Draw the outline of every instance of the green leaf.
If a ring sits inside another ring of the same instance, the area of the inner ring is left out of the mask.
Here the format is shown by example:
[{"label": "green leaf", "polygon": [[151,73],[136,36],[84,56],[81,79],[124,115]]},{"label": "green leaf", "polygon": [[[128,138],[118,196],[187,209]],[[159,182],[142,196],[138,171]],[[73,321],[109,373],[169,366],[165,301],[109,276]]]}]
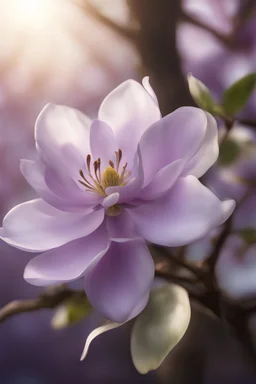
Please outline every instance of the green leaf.
[{"label": "green leaf", "polygon": [[220,152],[218,160],[219,164],[225,166],[231,165],[232,163],[236,161],[239,156],[241,152],[241,149],[239,145],[236,141],[230,139],[226,139],[222,144],[220,150]]},{"label": "green leaf", "polygon": [[145,374],[152,370],[156,370],[168,354],[177,344],[181,339],[185,333],[189,324],[191,313],[189,300],[187,292],[182,287],[172,284],[167,284],[151,292],[149,301],[143,312],[138,316],[132,329],[131,342],[131,349],[132,359],[135,366],[139,373]]},{"label": "green leaf", "polygon": [[223,105],[225,112],[228,116],[233,116],[243,108],[255,88],[256,84],[256,72],[247,75],[240,79],[229,87],[223,94]]},{"label": "green leaf", "polygon": [[90,312],[92,308],[86,296],[82,297],[78,297],[68,300],[57,308],[51,322],[52,327],[56,329],[60,329],[77,324],[87,316]]},{"label": "green leaf", "polygon": [[202,82],[191,74],[187,74],[189,75],[187,76],[189,88],[191,95],[198,106],[205,110],[212,113],[216,105],[216,103],[210,91],[203,82]]}]

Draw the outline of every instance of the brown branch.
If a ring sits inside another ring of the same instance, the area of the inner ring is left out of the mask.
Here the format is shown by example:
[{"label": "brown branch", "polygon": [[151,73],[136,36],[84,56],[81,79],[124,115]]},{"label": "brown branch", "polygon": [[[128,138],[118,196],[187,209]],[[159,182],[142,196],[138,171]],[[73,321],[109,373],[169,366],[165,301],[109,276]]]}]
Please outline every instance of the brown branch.
[{"label": "brown branch", "polygon": [[134,28],[128,27],[124,25],[118,23],[101,13],[99,9],[95,6],[88,0],[84,0],[84,3],[80,6],[83,10],[84,11],[94,19],[101,23],[105,26],[113,31],[119,35],[127,39],[132,41],[136,40],[136,39],[138,35],[138,31]]},{"label": "brown branch", "polygon": [[238,119],[234,119],[238,122],[244,125],[249,126],[255,128],[256,128],[256,120],[246,119],[236,118]]},{"label": "brown branch", "polygon": [[167,248],[156,245],[152,245],[150,248],[154,251],[158,253],[165,258],[178,266],[186,269],[191,272],[199,278],[199,279],[204,277],[205,273],[205,271],[200,267],[198,267],[191,263],[179,257],[173,255]]},{"label": "brown branch", "polygon": [[223,44],[227,46],[230,46],[232,42],[231,38],[229,35],[221,33],[209,25],[198,19],[193,18],[192,16],[183,11],[182,10],[181,17],[181,21],[190,23],[197,27],[205,30],[206,31],[210,33]]},{"label": "brown branch", "polygon": [[2,308],[0,310],[0,323],[13,316],[19,314],[27,312],[31,312],[36,311],[42,309],[51,309],[55,308],[68,299],[76,297],[80,297],[85,294],[84,291],[73,291],[68,288],[64,286],[57,286],[53,287],[37,298],[28,300],[16,300],[11,302]]},{"label": "brown branch", "polygon": [[171,283],[176,284],[180,286],[185,289],[188,293],[190,298],[202,303],[202,299],[205,295],[194,288],[196,288],[194,280],[184,277],[178,276],[168,271],[163,270],[159,269],[156,269],[155,274],[158,277],[160,277]]},{"label": "brown branch", "polygon": [[232,214],[226,222],[225,221],[224,227],[220,235],[217,240],[209,257],[206,261],[208,266],[209,266],[209,274],[214,277],[214,272],[217,261],[221,250],[227,239],[230,234],[232,226]]},{"label": "brown branch", "polygon": [[127,0],[131,13],[135,20],[140,25],[137,42],[137,46],[142,62],[143,67],[141,73],[150,76],[151,83],[158,97],[160,107],[164,116],[179,107],[185,105],[195,105],[189,92],[188,87],[181,68],[181,63],[177,47],[176,34],[178,22],[180,18],[180,10],[181,4],[180,0]]}]

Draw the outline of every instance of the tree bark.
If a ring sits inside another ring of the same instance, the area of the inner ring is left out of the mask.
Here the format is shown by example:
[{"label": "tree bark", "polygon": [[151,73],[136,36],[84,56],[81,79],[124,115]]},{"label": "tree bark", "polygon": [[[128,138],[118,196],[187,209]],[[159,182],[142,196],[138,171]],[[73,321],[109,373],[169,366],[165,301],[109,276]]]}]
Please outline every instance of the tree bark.
[{"label": "tree bark", "polygon": [[187,84],[181,69],[181,63],[177,48],[176,37],[177,24],[180,18],[180,10],[181,2],[177,0],[128,0],[128,4],[132,13],[132,17],[136,19],[140,26],[137,41],[137,46],[142,59],[143,69],[144,74],[150,75],[151,83],[157,94],[162,114],[166,115],[182,105],[192,105],[194,104],[189,92]]}]

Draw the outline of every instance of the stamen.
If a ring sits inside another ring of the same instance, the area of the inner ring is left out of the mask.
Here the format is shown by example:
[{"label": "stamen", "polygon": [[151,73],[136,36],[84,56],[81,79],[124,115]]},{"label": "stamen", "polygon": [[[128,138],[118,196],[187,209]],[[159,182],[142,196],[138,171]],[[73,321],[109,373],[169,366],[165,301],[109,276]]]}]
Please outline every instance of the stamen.
[{"label": "stamen", "polygon": [[122,168],[122,172],[120,176],[121,179],[123,179],[125,172],[128,164],[126,161],[126,163]]},{"label": "stamen", "polygon": [[94,191],[94,187],[91,186],[79,180],[78,181],[78,182],[87,188],[93,191]]},{"label": "stamen", "polygon": [[88,174],[91,176],[90,163],[91,165],[91,156],[92,155],[88,154],[86,159],[87,165]]},{"label": "stamen", "polygon": [[94,168],[94,173],[97,181],[100,185],[100,180],[97,173],[99,164],[97,159],[93,164]]},{"label": "stamen", "polygon": [[99,179],[101,183],[101,171],[100,166],[101,168],[101,161],[99,157],[98,160],[98,167]]},{"label": "stamen", "polygon": [[[119,170],[122,158],[122,150],[118,149],[115,153],[116,157],[115,161],[109,160],[109,166],[106,167],[101,174],[101,159],[99,158],[93,162],[93,166],[91,170],[92,161],[92,157],[89,153],[86,157],[86,165],[87,169],[86,176],[82,170],[78,171],[82,179],[77,181],[85,187],[87,192],[93,192],[101,195],[105,197],[107,196],[106,189],[109,187],[119,186],[123,186],[127,184],[129,176],[131,175],[131,171],[127,171],[127,167],[128,163],[124,165],[119,174]],[[120,208],[116,205],[108,209],[107,214],[112,216],[116,215],[120,213]]]},{"label": "stamen", "polygon": [[82,178],[87,184],[93,186],[91,187],[95,187],[86,179],[82,170],[80,170],[79,173]]},{"label": "stamen", "polygon": [[120,163],[122,158],[122,151],[120,148],[119,150],[115,152],[116,156],[116,170],[118,173]]}]

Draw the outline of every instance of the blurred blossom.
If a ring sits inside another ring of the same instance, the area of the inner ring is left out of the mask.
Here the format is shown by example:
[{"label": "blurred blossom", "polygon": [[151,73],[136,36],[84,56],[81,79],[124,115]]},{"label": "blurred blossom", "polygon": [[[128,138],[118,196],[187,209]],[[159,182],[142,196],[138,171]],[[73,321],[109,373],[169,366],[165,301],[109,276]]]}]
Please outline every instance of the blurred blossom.
[{"label": "blurred blossom", "polygon": [[255,298],[256,292],[256,281],[255,277],[256,271],[256,262],[255,260],[256,244],[248,247],[240,236],[231,236],[221,253],[216,268],[216,276],[218,284],[223,293],[234,299],[243,300],[241,299]]},{"label": "blurred blossom", "polygon": [[[69,0],[2,0],[0,6],[0,32],[5,38],[0,41],[0,82],[7,92],[18,97],[22,95],[33,95],[62,100],[70,91],[74,95],[85,91],[84,97],[92,103],[104,93],[108,91],[113,82],[117,83],[125,77],[127,71],[129,76],[133,76],[137,61],[137,57],[131,45],[106,28],[100,23],[94,21],[86,11],[82,9],[82,2]],[[125,2],[119,2],[119,7],[109,7],[112,12],[117,8],[119,17],[125,13]]]},{"label": "blurred blossom", "polygon": [[234,200],[221,201],[198,180],[218,158],[218,138],[216,120],[209,114],[195,107],[182,107],[162,119],[156,96],[149,83],[146,77],[142,85],[132,80],[124,82],[110,93],[102,102],[97,119],[92,121],[80,112],[67,107],[52,105],[46,106],[37,119],[35,133],[37,156],[36,161],[22,160],[21,172],[41,198],[17,206],[6,215],[0,237],[14,247],[31,252],[45,252],[30,261],[25,270],[24,277],[30,283],[41,286],[71,281],[84,276],[85,291],[93,306],[108,319],[121,323],[137,315],[146,305],[154,275],[154,264],[145,240],[161,245],[172,246],[184,245],[201,237],[226,220],[234,209]]},{"label": "blurred blossom", "polygon": [[[224,36],[218,38],[215,34],[188,22],[181,23],[178,29],[178,45],[183,61],[183,68],[185,73],[191,72],[211,89],[215,96],[220,97],[223,91],[234,82],[245,75],[256,70],[256,8],[252,7],[250,17],[242,21],[241,25],[237,26],[237,20],[239,17],[239,1],[217,1],[213,0],[201,1],[186,0],[185,3],[185,10],[194,18],[199,20],[205,24],[210,26],[216,31]],[[255,113],[256,91],[242,114],[248,117],[255,117]]]},{"label": "blurred blossom", "polygon": [[228,33],[232,31],[232,19],[236,14],[238,8],[239,2],[238,0],[183,0],[183,7],[186,12],[196,19],[201,20],[212,27],[221,32]]}]

